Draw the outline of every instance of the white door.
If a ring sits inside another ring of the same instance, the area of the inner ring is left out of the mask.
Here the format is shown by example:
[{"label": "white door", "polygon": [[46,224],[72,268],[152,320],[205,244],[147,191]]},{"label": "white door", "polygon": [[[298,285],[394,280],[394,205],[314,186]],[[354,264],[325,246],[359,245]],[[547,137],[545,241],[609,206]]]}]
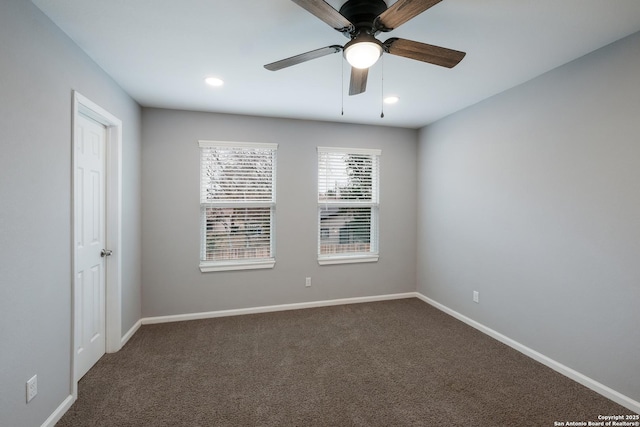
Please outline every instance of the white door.
[{"label": "white door", "polygon": [[74,284],[75,326],[75,379],[79,380],[105,354],[106,338],[105,305],[106,259],[104,255],[106,230],[105,223],[106,182],[105,178],[106,162],[106,130],[104,126],[84,116],[79,114],[75,123],[74,160],[74,207],[75,211],[74,228],[75,260],[74,267],[75,279]]}]

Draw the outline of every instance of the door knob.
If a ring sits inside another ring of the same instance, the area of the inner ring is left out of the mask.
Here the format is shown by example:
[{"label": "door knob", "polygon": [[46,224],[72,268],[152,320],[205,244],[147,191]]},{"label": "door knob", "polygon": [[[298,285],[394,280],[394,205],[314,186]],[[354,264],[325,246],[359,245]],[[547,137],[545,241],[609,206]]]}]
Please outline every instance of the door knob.
[{"label": "door knob", "polygon": [[112,250],[102,249],[101,254],[100,252],[101,257],[107,257],[112,255]]}]

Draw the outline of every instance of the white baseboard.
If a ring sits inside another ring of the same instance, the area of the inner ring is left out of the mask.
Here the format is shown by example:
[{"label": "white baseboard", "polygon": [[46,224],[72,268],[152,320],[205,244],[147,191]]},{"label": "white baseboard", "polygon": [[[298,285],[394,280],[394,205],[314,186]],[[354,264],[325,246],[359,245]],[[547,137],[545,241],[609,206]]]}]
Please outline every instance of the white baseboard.
[{"label": "white baseboard", "polygon": [[451,309],[427,297],[420,293],[416,292],[415,296],[423,301],[448,314],[480,331],[505,344],[567,377],[585,386],[607,398],[637,413],[640,413],[640,403],[566,366],[522,344]]},{"label": "white baseboard", "polygon": [[56,423],[57,423],[73,404],[75,400],[73,396],[69,395],[59,406],[49,417],[42,425],[41,427],[54,427]]},{"label": "white baseboard", "polygon": [[413,298],[417,297],[417,292],[409,292],[407,293],[391,294],[375,296],[359,297],[308,302],[256,307],[240,309],[235,309],[175,315],[151,317],[141,319],[141,325],[204,319],[222,317],[272,312],[292,310],[350,304],[400,299]]},{"label": "white baseboard", "polygon": [[137,331],[140,327],[142,325],[142,321],[138,320],[130,329],[121,339],[121,343],[120,348],[122,348]]}]

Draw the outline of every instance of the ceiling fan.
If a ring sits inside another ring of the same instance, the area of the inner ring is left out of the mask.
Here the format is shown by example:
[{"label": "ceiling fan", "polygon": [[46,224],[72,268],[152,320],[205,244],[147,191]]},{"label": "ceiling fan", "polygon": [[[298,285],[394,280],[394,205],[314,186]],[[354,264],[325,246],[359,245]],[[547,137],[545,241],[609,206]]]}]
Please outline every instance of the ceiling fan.
[{"label": "ceiling fan", "polygon": [[348,0],[338,11],[323,0],[291,0],[350,39],[344,46],[333,45],[314,50],[265,65],[266,70],[275,71],[327,55],[343,51],[345,57],[351,66],[351,71],[349,95],[355,95],[365,92],[369,67],[376,63],[383,52],[449,68],[456,66],[467,53],[401,38],[390,38],[382,43],[374,37],[381,32],[389,32],[443,0],[399,0],[390,7],[382,0]]}]

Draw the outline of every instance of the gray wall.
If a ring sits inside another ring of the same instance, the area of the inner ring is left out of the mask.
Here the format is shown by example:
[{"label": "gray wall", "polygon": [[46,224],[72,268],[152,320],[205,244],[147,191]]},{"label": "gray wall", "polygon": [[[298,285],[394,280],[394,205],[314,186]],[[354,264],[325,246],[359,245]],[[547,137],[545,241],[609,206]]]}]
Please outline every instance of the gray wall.
[{"label": "gray wall", "polygon": [[[301,302],[415,291],[416,275],[416,172],[417,131],[404,129],[178,111],[144,108],[143,117],[143,316],[160,316]],[[203,273],[199,272],[199,139],[279,143],[277,166],[276,267],[267,270]],[[381,149],[380,260],[376,263],[318,266],[316,253],[317,217],[317,146],[365,147]],[[304,288],[306,276],[312,277],[312,287]]]},{"label": "gray wall", "polygon": [[[140,108],[97,66],[28,0],[1,0],[0,5],[0,404],[0,425],[16,427],[41,425],[71,392],[71,134],[72,90],[76,90],[123,120],[123,332],[131,328],[140,317],[141,291],[140,240]],[[38,395],[29,404],[25,404],[25,382],[34,374],[38,374]]]},{"label": "gray wall", "polygon": [[[640,402],[640,78],[640,32],[536,79],[451,116],[421,130],[419,152],[418,291],[447,306]],[[480,304],[472,303],[472,290],[480,291]]]}]

